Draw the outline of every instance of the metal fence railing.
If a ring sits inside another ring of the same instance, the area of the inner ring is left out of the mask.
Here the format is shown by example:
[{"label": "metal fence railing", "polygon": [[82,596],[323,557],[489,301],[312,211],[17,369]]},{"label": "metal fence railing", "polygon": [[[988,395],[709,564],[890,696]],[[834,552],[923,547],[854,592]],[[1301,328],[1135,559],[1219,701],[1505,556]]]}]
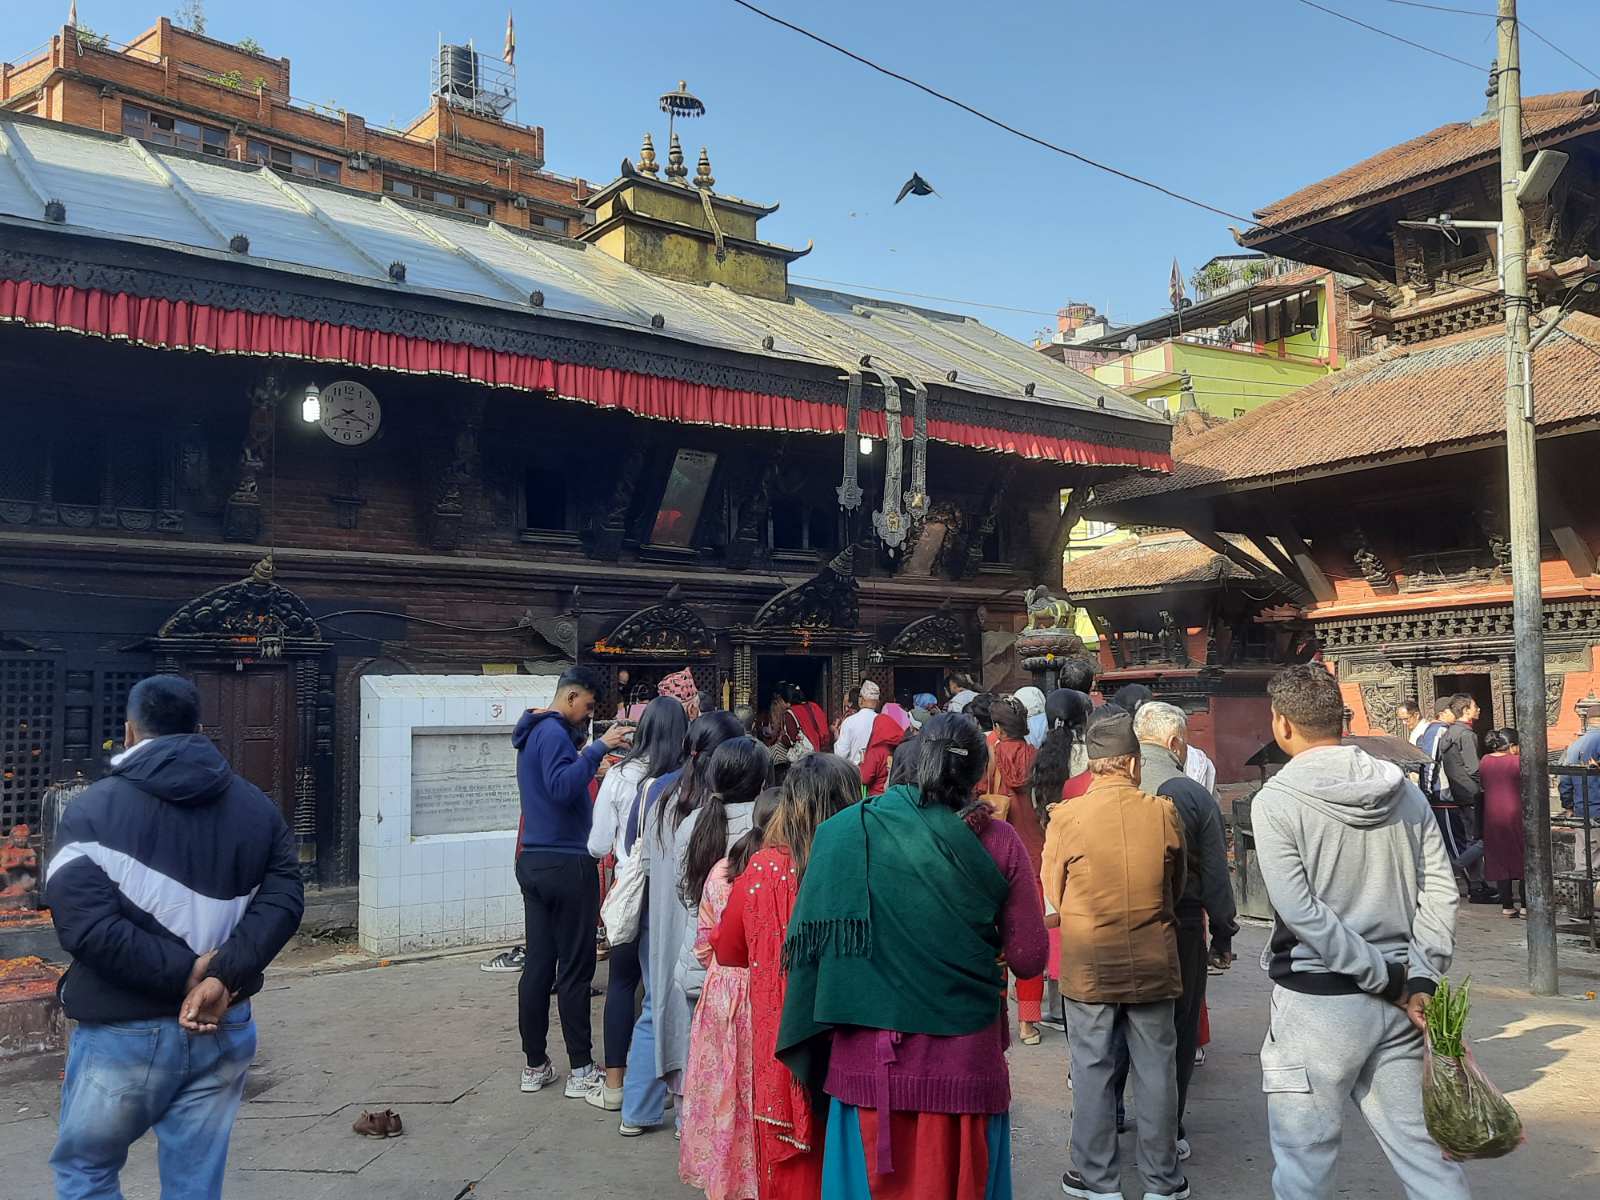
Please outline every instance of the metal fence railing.
[{"label": "metal fence railing", "polygon": [[1585,929],[1592,949],[1600,949],[1600,928],[1596,916],[1597,853],[1600,849],[1600,766],[1555,764],[1548,769],[1561,791],[1562,813],[1552,818],[1552,833],[1566,831],[1571,840],[1570,856],[1564,848],[1566,837],[1555,839],[1552,847],[1554,892],[1557,904],[1569,911],[1573,923]]}]

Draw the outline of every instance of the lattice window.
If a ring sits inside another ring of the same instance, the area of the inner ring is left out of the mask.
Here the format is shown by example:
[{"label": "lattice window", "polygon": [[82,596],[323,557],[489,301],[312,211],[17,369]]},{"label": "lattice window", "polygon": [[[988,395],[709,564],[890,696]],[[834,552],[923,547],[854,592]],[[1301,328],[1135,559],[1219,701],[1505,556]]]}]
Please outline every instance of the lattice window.
[{"label": "lattice window", "polygon": [[100,721],[100,737],[99,748],[103,752],[108,744],[120,744],[123,738],[128,694],[132,688],[148,672],[107,670],[100,672],[99,694],[97,698]]},{"label": "lattice window", "polygon": [[155,507],[157,500],[160,453],[159,437],[151,432],[131,431],[125,435],[119,434],[111,450],[112,497],[115,504],[120,507],[149,508]]},{"label": "lattice window", "polygon": [[0,830],[8,830],[19,821],[38,827],[43,795],[49,784],[54,756],[54,715],[58,677],[56,661],[29,656],[0,656]]}]

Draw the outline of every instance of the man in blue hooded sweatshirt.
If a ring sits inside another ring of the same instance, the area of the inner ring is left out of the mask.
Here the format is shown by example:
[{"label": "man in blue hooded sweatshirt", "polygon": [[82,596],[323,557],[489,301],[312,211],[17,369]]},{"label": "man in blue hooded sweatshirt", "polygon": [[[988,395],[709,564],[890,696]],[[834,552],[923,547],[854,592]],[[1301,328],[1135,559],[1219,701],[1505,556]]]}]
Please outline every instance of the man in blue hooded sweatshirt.
[{"label": "man in blue hooded sweatshirt", "polygon": [[589,988],[596,970],[596,930],[599,913],[599,881],[596,864],[586,848],[593,815],[588,787],[606,753],[626,743],[631,728],[616,723],[581,751],[583,731],[593,712],[600,684],[592,669],[575,665],[560,676],[551,708],[525,712],[513,732],[522,815],[521,848],[515,869],[525,906],[526,963],[519,985],[519,1025],[526,1061],[519,1084],[523,1092],[537,1092],[555,1081],[555,1070],[547,1055],[550,997],[554,990],[571,1069],[564,1092],[568,1098],[582,1098],[600,1086],[604,1075],[593,1063]]}]

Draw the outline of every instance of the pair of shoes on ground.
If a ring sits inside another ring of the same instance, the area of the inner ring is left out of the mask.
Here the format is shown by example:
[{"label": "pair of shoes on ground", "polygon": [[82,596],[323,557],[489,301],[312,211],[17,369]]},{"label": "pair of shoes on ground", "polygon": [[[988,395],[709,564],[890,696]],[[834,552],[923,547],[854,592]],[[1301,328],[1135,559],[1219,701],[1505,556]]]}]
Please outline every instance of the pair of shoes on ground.
[{"label": "pair of shoes on ground", "polygon": [[353,1131],[362,1136],[377,1138],[392,1138],[402,1136],[404,1132],[402,1118],[392,1110],[386,1110],[379,1112],[363,1111],[352,1127]]},{"label": "pair of shoes on ground", "polygon": [[[1123,1200],[1123,1194],[1119,1192],[1097,1192],[1090,1189],[1082,1177],[1076,1171],[1067,1171],[1062,1178],[1062,1190],[1065,1195],[1082,1200]],[[1191,1194],[1186,1178],[1175,1192],[1165,1193],[1145,1192],[1143,1200],[1188,1200]]]},{"label": "pair of shoes on ground", "polygon": [[525,948],[519,945],[511,947],[480,964],[480,970],[491,973],[517,972],[523,970],[526,960]]}]

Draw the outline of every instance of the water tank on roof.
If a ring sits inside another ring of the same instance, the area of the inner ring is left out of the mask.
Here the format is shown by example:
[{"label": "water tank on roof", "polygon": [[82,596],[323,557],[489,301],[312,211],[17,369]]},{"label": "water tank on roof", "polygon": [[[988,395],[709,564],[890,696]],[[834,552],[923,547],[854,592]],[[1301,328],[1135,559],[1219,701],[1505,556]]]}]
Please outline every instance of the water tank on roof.
[{"label": "water tank on roof", "polygon": [[477,98],[479,87],[479,55],[471,46],[446,44],[439,47],[439,94],[447,99],[453,99],[469,103]]}]

